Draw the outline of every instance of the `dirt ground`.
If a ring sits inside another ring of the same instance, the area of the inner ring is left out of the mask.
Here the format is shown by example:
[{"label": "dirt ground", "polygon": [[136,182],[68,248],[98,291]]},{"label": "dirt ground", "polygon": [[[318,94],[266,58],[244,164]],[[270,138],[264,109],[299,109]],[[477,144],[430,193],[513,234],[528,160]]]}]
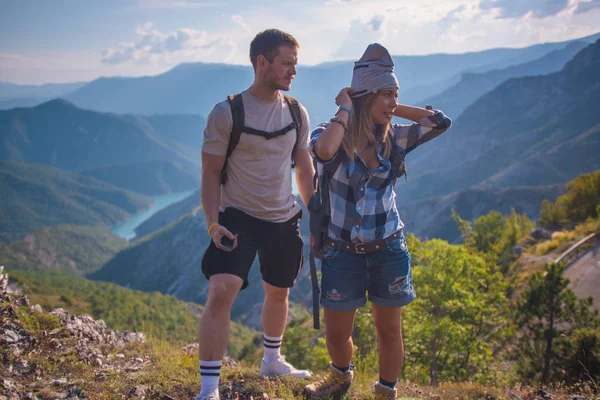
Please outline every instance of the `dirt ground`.
[{"label": "dirt ground", "polygon": [[567,268],[563,275],[571,281],[569,286],[578,297],[585,297],[592,296],[594,299],[594,308],[600,310],[600,244],[587,252]]}]

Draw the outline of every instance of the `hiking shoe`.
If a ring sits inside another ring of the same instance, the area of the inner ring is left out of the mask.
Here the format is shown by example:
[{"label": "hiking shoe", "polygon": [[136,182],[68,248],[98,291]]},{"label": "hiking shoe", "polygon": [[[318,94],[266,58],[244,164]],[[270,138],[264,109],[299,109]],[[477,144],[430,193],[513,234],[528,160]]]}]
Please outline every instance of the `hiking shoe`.
[{"label": "hiking shoe", "polygon": [[395,388],[393,389],[381,384],[382,383],[377,382],[375,385],[374,389],[375,395],[375,400],[396,400],[397,393],[397,389]]},{"label": "hiking shoe", "polygon": [[342,372],[337,369],[330,363],[330,369],[326,376],[310,385],[305,386],[304,391],[305,394],[310,397],[320,397],[333,396],[334,399],[338,399],[347,392],[351,384],[354,375],[352,368],[346,372]]},{"label": "hiking shoe", "polygon": [[260,377],[281,376],[291,376],[302,379],[307,378],[312,376],[312,372],[305,370],[298,370],[285,360],[285,356],[279,356],[279,358],[274,360],[267,364],[263,360],[261,364],[260,373]]},{"label": "hiking shoe", "polygon": [[219,393],[220,392],[217,391],[202,395],[199,394],[196,396],[194,400],[220,400]]}]

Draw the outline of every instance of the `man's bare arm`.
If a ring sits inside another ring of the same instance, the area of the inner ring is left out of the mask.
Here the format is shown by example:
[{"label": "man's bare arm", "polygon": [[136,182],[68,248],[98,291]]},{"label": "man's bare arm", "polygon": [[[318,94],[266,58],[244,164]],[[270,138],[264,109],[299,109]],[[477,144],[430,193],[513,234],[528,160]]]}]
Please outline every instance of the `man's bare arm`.
[{"label": "man's bare arm", "polygon": [[[225,155],[213,155],[202,151],[202,173],[201,190],[202,206],[205,214],[207,226],[209,227],[218,222],[219,206],[221,194],[221,173],[226,157]],[[234,241],[234,248],[237,247],[237,236],[235,236],[224,227],[219,224],[211,229],[209,233],[216,246],[221,249],[229,251],[220,245],[221,236],[226,236]]]},{"label": "man's bare arm", "polygon": [[308,203],[313,193],[313,184],[314,168],[311,155],[307,149],[297,149],[295,154],[296,172],[296,179],[299,190],[300,196],[305,206],[308,207]]}]

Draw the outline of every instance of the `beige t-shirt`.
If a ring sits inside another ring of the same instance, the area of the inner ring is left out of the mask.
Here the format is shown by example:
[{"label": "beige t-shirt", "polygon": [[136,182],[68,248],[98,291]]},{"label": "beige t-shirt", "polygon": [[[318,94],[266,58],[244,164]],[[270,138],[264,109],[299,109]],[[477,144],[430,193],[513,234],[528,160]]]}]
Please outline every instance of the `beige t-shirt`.
[{"label": "beige t-shirt", "polygon": [[[291,151],[296,141],[296,130],[294,129],[284,135],[269,139],[252,134],[242,133],[240,140],[227,162],[228,182],[221,188],[220,211],[228,207],[233,207],[262,220],[273,222],[283,222],[288,220],[299,212],[300,207],[292,193]],[[265,101],[255,97],[247,90],[242,93],[245,116],[245,126],[268,132],[273,132],[286,127],[293,121],[287,102],[281,93],[278,99],[271,101]],[[209,115],[203,141],[202,151],[214,155],[226,155],[232,127],[232,116],[229,104],[226,100],[217,104]],[[308,149],[310,124],[308,114],[305,107],[301,106],[302,121],[296,149]]]}]

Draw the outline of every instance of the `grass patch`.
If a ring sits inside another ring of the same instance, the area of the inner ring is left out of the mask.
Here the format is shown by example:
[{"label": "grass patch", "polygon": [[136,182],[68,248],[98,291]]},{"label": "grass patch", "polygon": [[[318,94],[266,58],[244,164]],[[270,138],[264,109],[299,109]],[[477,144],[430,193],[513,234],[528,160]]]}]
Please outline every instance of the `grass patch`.
[{"label": "grass patch", "polygon": [[26,306],[20,306],[17,311],[17,315],[22,328],[26,330],[31,335],[37,336],[41,334],[45,331],[64,330],[60,320],[57,316],[48,313],[30,312]]},{"label": "grass patch", "polygon": [[561,244],[562,243],[558,240],[550,240],[538,244],[537,246],[536,244],[535,254],[541,255],[545,255],[558,248]]}]

